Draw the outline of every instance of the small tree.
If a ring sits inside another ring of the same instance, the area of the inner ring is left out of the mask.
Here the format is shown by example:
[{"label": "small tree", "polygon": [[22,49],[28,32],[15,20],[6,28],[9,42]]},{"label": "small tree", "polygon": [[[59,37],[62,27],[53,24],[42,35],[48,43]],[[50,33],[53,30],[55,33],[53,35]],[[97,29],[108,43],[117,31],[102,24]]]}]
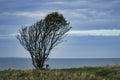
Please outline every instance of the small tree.
[{"label": "small tree", "polygon": [[59,14],[58,12],[54,12],[49,14],[44,18],[46,19],[43,19],[30,26],[27,26],[23,28],[20,30],[20,34],[16,36],[18,37],[17,38],[22,46],[28,51],[29,51],[30,54],[32,59],[32,62],[35,68],[40,69],[42,69],[44,65],[44,63],[47,59],[52,49],[60,43],[62,38],[64,37],[62,36],[72,28],[70,27],[68,22],[65,19],[62,14]]}]

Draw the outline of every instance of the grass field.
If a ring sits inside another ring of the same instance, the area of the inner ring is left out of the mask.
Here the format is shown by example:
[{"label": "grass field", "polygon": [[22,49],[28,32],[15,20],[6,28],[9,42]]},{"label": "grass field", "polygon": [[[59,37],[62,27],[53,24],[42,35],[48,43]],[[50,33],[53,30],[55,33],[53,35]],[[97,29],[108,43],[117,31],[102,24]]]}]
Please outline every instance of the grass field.
[{"label": "grass field", "polygon": [[30,70],[17,70],[9,69],[2,71],[0,71],[0,80],[120,80],[120,65],[108,65],[110,66],[100,67],[86,67],[78,68],[62,69],[55,69],[39,70],[34,70],[36,69]]}]

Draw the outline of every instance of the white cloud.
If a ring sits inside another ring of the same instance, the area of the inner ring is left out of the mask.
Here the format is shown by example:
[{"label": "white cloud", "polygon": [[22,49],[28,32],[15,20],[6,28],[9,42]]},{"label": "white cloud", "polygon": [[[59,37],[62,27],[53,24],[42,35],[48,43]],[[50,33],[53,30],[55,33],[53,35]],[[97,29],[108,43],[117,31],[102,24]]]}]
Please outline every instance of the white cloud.
[{"label": "white cloud", "polygon": [[[103,29],[99,30],[72,30],[66,33],[72,36],[120,36],[120,29],[116,30],[118,29],[113,29],[105,30],[107,29]],[[0,35],[0,39],[8,38],[12,38],[20,34],[18,33],[14,33],[12,34]]]},{"label": "white cloud", "polygon": [[67,6],[71,6],[75,7],[76,6],[85,5],[90,2],[88,1],[83,0],[85,1],[78,0],[72,1],[67,1],[63,0],[65,1],[53,1],[44,3],[43,5],[52,6],[56,5]]},{"label": "white cloud", "polygon": [[0,0],[1,1],[16,1],[14,0]]},{"label": "white cloud", "polygon": [[14,13],[10,12],[5,12],[0,14],[0,15],[13,16],[22,16],[32,18],[43,17],[48,13],[46,12],[34,11],[30,11],[32,12],[12,12]]},{"label": "white cloud", "polygon": [[14,37],[20,34],[18,33],[15,33],[7,35],[9,36],[13,36]]},{"label": "white cloud", "polygon": [[37,12],[16,12],[18,13],[14,13],[14,15],[22,16],[34,18],[32,17],[43,17],[45,15],[43,13]]},{"label": "white cloud", "polygon": [[20,33],[14,33],[10,34],[0,35],[0,39],[3,39],[15,37]]},{"label": "white cloud", "polygon": [[72,30],[67,33],[67,34],[81,36],[120,36],[120,30],[114,29],[109,30],[103,29],[99,30]]},{"label": "white cloud", "polygon": [[55,1],[51,2],[47,2],[43,5],[59,5],[60,4],[61,5],[67,3],[64,1],[65,2],[61,1]]}]

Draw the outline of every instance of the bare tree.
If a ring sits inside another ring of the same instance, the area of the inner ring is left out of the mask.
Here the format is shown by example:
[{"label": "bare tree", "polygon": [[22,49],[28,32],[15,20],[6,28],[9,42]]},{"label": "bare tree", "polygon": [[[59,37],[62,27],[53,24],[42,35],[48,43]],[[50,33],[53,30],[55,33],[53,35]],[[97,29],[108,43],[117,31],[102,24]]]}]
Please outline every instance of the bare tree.
[{"label": "bare tree", "polygon": [[28,51],[29,51],[30,55],[31,55],[32,61],[33,64],[36,69],[42,69],[44,65],[44,63],[47,59],[49,55],[50,54],[52,49],[60,43],[62,38],[64,37],[62,36],[72,28],[70,27],[68,22],[65,19],[62,14],[60,14],[57,12],[53,12],[49,14],[43,19],[30,26],[23,27],[20,31],[20,33],[18,36],[17,34],[17,38],[22,46]]}]

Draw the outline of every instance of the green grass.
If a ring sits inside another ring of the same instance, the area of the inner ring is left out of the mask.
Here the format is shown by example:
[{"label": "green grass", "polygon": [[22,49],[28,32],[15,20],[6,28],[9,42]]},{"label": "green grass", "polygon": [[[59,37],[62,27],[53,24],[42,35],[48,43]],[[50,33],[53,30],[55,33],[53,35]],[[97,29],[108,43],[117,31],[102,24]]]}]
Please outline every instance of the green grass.
[{"label": "green grass", "polygon": [[39,70],[16,70],[10,69],[2,71],[0,71],[0,80],[120,80],[120,65],[112,65],[114,66],[110,65],[112,66],[98,67],[86,67],[78,68],[62,69],[55,69]]}]

